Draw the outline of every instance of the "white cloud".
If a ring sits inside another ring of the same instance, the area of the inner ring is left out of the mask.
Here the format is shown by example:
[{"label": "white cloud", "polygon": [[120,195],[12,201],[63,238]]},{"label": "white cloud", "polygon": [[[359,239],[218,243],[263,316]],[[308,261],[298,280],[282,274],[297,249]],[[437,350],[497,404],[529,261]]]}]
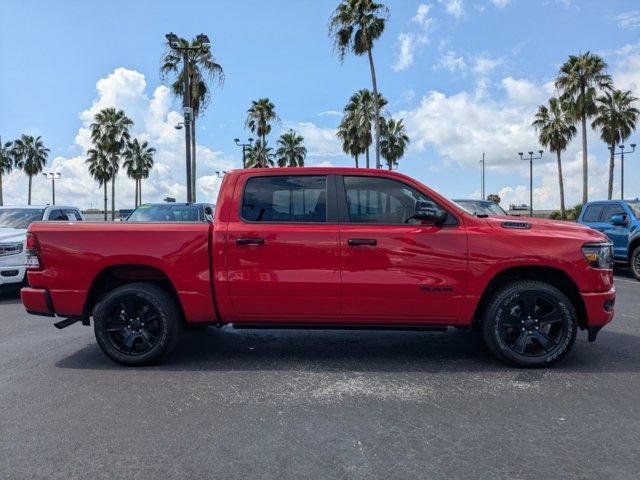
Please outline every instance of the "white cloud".
[{"label": "white cloud", "polygon": [[457,72],[455,71],[464,72],[467,70],[467,65],[463,57],[457,55],[454,51],[450,50],[443,54],[440,58],[437,64],[436,63],[433,67],[434,70],[446,70],[450,72]]},{"label": "white cloud", "polygon": [[464,5],[462,0],[437,0],[442,4],[443,4],[447,13],[453,16],[457,19],[464,15]]},{"label": "white cloud", "polygon": [[342,116],[342,112],[337,111],[333,110],[326,110],[328,111],[324,111],[317,114],[319,116]]},{"label": "white cloud", "polygon": [[317,156],[332,157],[344,155],[341,148],[341,143],[336,134],[336,129],[320,127],[312,122],[283,122],[283,131],[292,129],[304,137],[304,142],[309,156]]},{"label": "white cloud", "polygon": [[490,73],[497,67],[504,63],[504,58],[495,58],[489,57],[486,53],[482,53],[473,59],[473,64],[472,68],[473,72],[479,75],[486,75]]},{"label": "white cloud", "polygon": [[[171,96],[167,87],[159,86],[148,96],[145,76],[137,71],[117,67],[111,74],[97,81],[97,96],[89,108],[79,114],[81,124],[74,141],[81,153],[72,157],[57,156],[46,169],[61,172],[62,178],[56,183],[56,202],[77,205],[82,208],[102,206],[102,192],[97,184],[89,175],[85,161],[87,149],[91,147],[90,126],[96,113],[103,108],[112,106],[123,110],[134,122],[132,134],[148,142],[156,148],[155,165],[148,180],[143,181],[143,201],[160,201],[168,195],[182,200],[186,196],[184,184],[184,144],[183,131],[175,130],[174,126],[183,119],[179,113],[170,110]],[[197,151],[198,170],[200,175],[217,170],[227,170],[240,163],[199,143]],[[26,177],[18,171],[7,177],[5,194],[9,203],[17,204],[26,203]],[[116,208],[131,208],[133,203],[134,185],[121,170],[116,182]],[[50,185],[39,175],[33,179],[33,204],[50,202]],[[198,180],[198,199],[204,201],[214,201],[217,193],[215,183],[208,180],[206,176]],[[109,189],[109,205],[111,196]]]},{"label": "white cloud", "polygon": [[512,0],[490,0],[492,4],[498,8],[503,8],[508,5],[511,1]]},{"label": "white cloud", "polygon": [[432,19],[427,16],[431,9],[431,4],[420,4],[417,10],[415,15],[412,19],[412,21],[418,24],[424,28],[428,28],[430,20]]},{"label": "white cloud", "polygon": [[429,36],[435,25],[435,20],[427,15],[432,7],[428,4],[420,4],[412,21],[420,26],[420,32],[401,32],[397,37],[398,54],[392,68],[396,72],[408,69],[413,63],[415,54],[419,52],[423,47],[429,43]]},{"label": "white cloud", "polygon": [[630,11],[621,13],[615,16],[614,18],[617,22],[618,27],[623,29],[630,28],[640,28],[640,10]]}]

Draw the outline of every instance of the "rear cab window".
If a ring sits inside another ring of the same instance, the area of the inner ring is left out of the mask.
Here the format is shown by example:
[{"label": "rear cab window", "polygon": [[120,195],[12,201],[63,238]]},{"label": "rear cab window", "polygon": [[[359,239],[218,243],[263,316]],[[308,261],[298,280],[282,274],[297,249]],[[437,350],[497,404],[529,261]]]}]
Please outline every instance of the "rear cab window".
[{"label": "rear cab window", "polygon": [[294,223],[322,223],[327,222],[327,175],[302,175],[274,176],[268,175],[249,178],[245,185],[242,201],[241,217],[244,221],[251,222]]},{"label": "rear cab window", "polygon": [[593,204],[587,206],[583,215],[582,221],[586,223],[595,223],[600,221],[601,215],[604,209],[605,205],[599,204]]}]

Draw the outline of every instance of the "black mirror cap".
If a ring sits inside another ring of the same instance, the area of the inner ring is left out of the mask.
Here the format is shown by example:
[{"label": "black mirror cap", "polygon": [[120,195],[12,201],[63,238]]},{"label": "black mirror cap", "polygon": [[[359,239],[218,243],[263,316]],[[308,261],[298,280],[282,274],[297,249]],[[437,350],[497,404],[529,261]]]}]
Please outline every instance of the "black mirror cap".
[{"label": "black mirror cap", "polygon": [[446,220],[448,215],[446,211],[440,208],[432,201],[416,201],[415,207],[414,218],[420,220],[429,222],[438,225],[444,223]]}]

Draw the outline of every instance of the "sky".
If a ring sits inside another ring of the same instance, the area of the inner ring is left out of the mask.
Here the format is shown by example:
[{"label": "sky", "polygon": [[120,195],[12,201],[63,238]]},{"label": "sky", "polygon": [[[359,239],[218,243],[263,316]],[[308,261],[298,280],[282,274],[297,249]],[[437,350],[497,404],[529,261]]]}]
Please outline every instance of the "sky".
[{"label": "sky", "polygon": [[[215,172],[241,167],[241,151],[232,140],[252,136],[244,125],[250,101],[267,96],[275,103],[278,119],[268,140],[272,147],[281,133],[291,128],[303,135],[308,151],[307,166],[353,166],[353,160],[342,153],[335,131],[348,98],[359,89],[372,87],[367,57],[347,57],[342,64],[333,49],[326,24],[338,0],[191,0],[188,6],[166,1],[59,1],[3,0],[0,12],[0,136],[4,142],[24,134],[39,135],[51,151],[46,169],[63,175],[56,185],[56,202],[99,208],[103,194],[87,171],[85,160],[90,141],[88,128],[96,112],[107,106],[121,107],[134,122],[132,133],[156,147],[156,166],[143,187],[143,201],[159,201],[168,195],[184,201],[184,132],[173,128],[181,119],[181,104],[162,82],[158,70],[167,32],[190,38],[204,31],[211,39],[213,55],[225,72],[224,85],[212,85],[212,101],[197,123],[198,163],[198,200],[215,202],[220,180]],[[503,205],[529,202],[529,163],[520,161],[517,152],[541,149],[531,123],[537,107],[554,94],[553,81],[566,57],[588,50],[603,55],[617,88],[630,89],[640,98],[640,4],[635,0],[386,0],[391,17],[374,50],[379,89],[389,101],[388,115],[404,119],[411,143],[398,169],[451,198],[480,198],[480,158],[486,157],[486,193],[499,193]],[[547,152],[534,165],[534,207],[558,209],[559,201],[556,155]],[[608,152],[595,131],[589,131],[590,199],[606,198]],[[581,144],[577,137],[562,156],[567,206],[578,203],[581,196]],[[25,204],[27,193],[25,174],[15,171],[4,179],[5,204]],[[625,161],[625,197],[640,197],[640,153],[634,153]],[[118,208],[132,208],[135,185],[121,173],[116,182]],[[50,203],[50,186],[43,176],[34,179],[34,203]],[[617,167],[613,192],[619,192],[619,171]],[[640,140],[636,131],[627,143]]]}]

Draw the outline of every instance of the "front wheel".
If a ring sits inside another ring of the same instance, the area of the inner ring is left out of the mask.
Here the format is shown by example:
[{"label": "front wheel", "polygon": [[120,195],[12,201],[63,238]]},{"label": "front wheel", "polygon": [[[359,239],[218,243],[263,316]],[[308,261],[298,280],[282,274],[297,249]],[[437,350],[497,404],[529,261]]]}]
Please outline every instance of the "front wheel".
[{"label": "front wheel", "polygon": [[640,281],[640,247],[639,245],[632,253],[630,262],[631,270],[636,280]]},{"label": "front wheel", "polygon": [[154,363],[168,353],[177,339],[180,313],[175,301],[166,291],[156,286],[143,283],[132,283],[118,288],[109,293],[99,302],[94,311],[94,331],[97,342],[106,355],[117,362],[127,366],[136,366]]},{"label": "front wheel", "polygon": [[540,281],[522,280],[512,282],[496,290],[489,301],[482,320],[482,329],[484,340],[489,349],[500,359],[509,364],[521,367],[531,368],[548,366],[560,360],[569,352],[575,340],[577,329],[577,317],[572,304],[563,293],[552,285]]}]

